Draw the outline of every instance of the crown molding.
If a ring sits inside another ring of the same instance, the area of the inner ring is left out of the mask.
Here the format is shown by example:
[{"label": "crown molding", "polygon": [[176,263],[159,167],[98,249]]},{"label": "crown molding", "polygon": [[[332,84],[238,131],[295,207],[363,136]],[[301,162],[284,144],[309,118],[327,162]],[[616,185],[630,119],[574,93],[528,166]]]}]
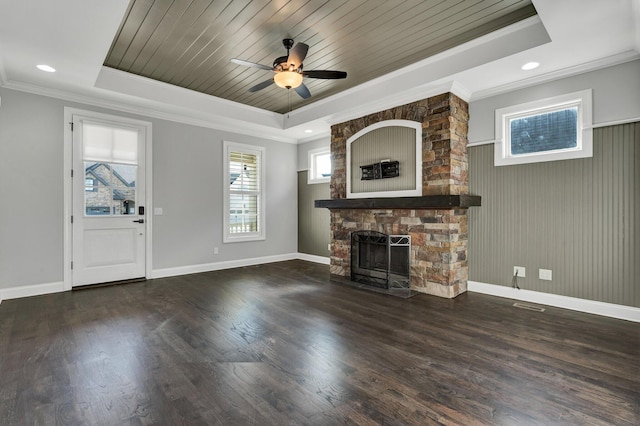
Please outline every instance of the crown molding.
[{"label": "crown molding", "polygon": [[540,84],[558,80],[564,78],[597,70],[629,62],[640,59],[640,53],[631,50],[625,52],[577,65],[546,73],[488,89],[473,92],[469,101],[474,101],[506,93]]},{"label": "crown molding", "polygon": [[332,126],[336,124],[348,121],[398,106],[407,104],[441,94],[450,92],[463,99],[468,98],[469,91],[463,89],[463,86],[454,81],[447,82],[429,85],[419,88],[402,92],[385,98],[375,102],[369,102],[356,109],[334,114],[326,118],[328,124]]},{"label": "crown molding", "polygon": [[165,103],[170,103],[174,105],[192,109],[205,108],[210,111],[215,111],[222,115],[231,117],[235,115],[244,117],[250,115],[261,125],[281,130],[284,115],[274,112],[233,101],[217,97],[171,84],[108,67],[102,66],[95,83],[96,88],[129,95],[142,97],[144,99]]},{"label": "crown molding", "polygon": [[330,141],[331,134],[330,130],[325,132],[315,134],[315,135],[304,138],[302,138],[298,139],[298,144],[302,144],[314,142],[319,141],[323,141],[327,140]]},{"label": "crown molding", "polygon": [[266,132],[264,129],[247,127],[247,122],[223,117],[225,123],[217,122],[221,117],[212,116],[211,119],[193,117],[182,113],[161,111],[151,108],[132,105],[124,102],[113,101],[91,96],[19,82],[9,80],[0,85],[2,87],[13,90],[49,97],[96,107],[104,108],[121,112],[190,125],[275,141],[294,144],[298,143],[297,139],[273,133],[283,132],[278,129],[270,129]]}]

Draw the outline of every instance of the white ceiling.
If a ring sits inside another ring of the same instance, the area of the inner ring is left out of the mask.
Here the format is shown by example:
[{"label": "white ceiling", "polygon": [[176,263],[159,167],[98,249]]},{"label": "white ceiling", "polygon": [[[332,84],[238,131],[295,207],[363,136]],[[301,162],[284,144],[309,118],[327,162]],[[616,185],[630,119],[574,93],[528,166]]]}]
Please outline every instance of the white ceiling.
[{"label": "white ceiling", "polygon": [[[128,0],[0,0],[0,86],[136,113],[291,142],[310,140],[329,135],[329,125],[393,106],[417,100],[449,90],[468,100],[477,99],[507,90],[638,58],[640,54],[640,0],[532,0],[539,15],[507,27],[409,66],[293,111],[284,115],[244,105],[108,68],[102,65],[128,5]],[[541,67],[531,71],[522,71],[520,66],[529,61],[541,62]],[[34,66],[43,63],[54,66],[59,72],[46,74]]]}]

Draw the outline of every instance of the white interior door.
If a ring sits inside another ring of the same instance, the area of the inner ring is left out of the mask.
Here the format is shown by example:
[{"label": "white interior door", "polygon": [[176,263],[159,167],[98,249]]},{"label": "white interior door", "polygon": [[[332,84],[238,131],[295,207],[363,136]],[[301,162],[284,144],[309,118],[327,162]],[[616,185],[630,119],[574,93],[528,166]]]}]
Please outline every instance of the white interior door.
[{"label": "white interior door", "polygon": [[145,198],[145,152],[146,128],[128,123],[99,119],[73,114],[73,170],[72,277],[72,285],[76,286],[140,278],[145,276],[145,263],[146,235],[144,202]]}]

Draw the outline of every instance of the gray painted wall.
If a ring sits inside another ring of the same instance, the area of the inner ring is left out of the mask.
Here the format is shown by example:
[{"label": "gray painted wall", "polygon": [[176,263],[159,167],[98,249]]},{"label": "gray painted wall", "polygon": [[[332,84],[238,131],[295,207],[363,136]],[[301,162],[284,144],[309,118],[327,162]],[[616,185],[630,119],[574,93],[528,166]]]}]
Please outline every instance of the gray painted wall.
[{"label": "gray painted wall", "polygon": [[[297,209],[297,146],[263,139],[161,120],[0,88],[1,103],[0,114],[0,288],[61,282],[63,277],[63,115],[65,106],[136,118],[153,122],[153,188],[154,206],[163,208],[164,216],[154,216],[153,241],[153,269],[157,269],[292,253],[296,253]],[[267,224],[266,241],[222,244],[222,140],[266,146],[266,194]],[[213,247],[219,247],[220,255],[213,255]]]},{"label": "gray painted wall", "polygon": [[[640,133],[640,122],[594,129],[594,158],[501,167],[493,167],[493,144],[469,148],[470,192],[482,196],[482,207],[469,209],[469,280],[510,286],[514,266],[525,266],[527,277],[519,279],[519,286],[524,289],[632,306],[640,308],[640,287],[637,282],[640,270]],[[552,269],[553,281],[538,280],[538,268]]]},{"label": "gray painted wall", "polygon": [[469,127],[469,143],[491,141],[495,139],[494,123],[495,109],[587,89],[593,89],[593,125],[606,123],[611,124],[619,120],[640,120],[640,59],[614,66],[510,92],[492,97],[470,102],[469,107],[470,116]]},{"label": "gray painted wall", "polygon": [[308,171],[299,171],[298,176],[298,252],[308,254],[325,257],[329,256],[328,244],[330,243],[330,214],[328,209],[314,208],[314,201],[318,199],[330,199],[330,183],[308,184]]},{"label": "gray painted wall", "polygon": [[[471,193],[482,196],[482,207],[469,209],[469,280],[491,284],[510,285],[514,266],[526,266],[526,278],[519,280],[521,288],[543,292],[632,306],[640,306],[640,290],[636,285],[640,258],[638,226],[639,159],[638,124],[594,129],[594,157],[590,159],[570,160],[535,164],[493,167],[494,144],[469,147],[469,176]],[[640,60],[630,62],[470,102],[469,143],[494,140],[494,109],[586,89],[593,89],[593,125],[631,120],[640,122]],[[553,270],[553,281],[538,280],[538,268]]]}]

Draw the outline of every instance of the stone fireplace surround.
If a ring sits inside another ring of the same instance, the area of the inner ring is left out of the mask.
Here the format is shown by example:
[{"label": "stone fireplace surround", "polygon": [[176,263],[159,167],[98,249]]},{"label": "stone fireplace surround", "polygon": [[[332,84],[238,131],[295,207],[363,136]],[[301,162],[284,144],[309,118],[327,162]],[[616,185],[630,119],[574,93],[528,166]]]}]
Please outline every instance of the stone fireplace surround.
[{"label": "stone fireplace surround", "polygon": [[[331,179],[331,200],[316,200],[315,206],[330,208],[331,238],[330,273],[347,278],[350,274],[350,236],[353,231],[371,230],[389,234],[411,234],[411,289],[451,299],[467,290],[467,271],[468,207],[480,205],[480,197],[468,195],[468,162],[467,155],[468,103],[451,93],[446,93],[401,106],[331,126],[331,150],[333,165],[333,173]],[[361,130],[373,124],[390,119],[400,119],[416,121],[422,124],[422,197],[381,198],[369,199],[346,199],[346,159],[347,139]]]}]

